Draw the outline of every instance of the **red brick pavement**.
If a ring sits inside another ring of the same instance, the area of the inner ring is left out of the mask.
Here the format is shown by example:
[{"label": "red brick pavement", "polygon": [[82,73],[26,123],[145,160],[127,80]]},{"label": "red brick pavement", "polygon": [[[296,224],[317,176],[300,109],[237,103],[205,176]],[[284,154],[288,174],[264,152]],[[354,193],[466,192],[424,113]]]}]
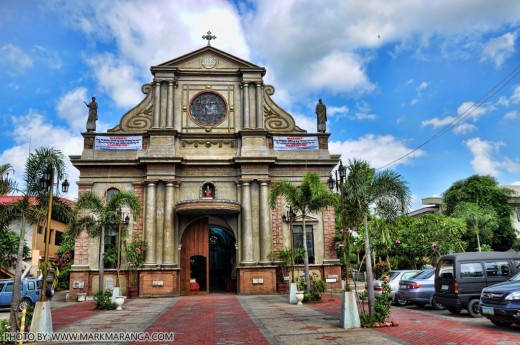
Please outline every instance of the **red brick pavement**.
[{"label": "red brick pavement", "polygon": [[[402,340],[415,345],[446,344],[455,345],[462,344],[466,345],[515,344],[520,344],[520,332],[516,335],[501,332],[500,329],[490,323],[490,329],[486,328],[469,325],[465,323],[450,320],[430,314],[430,315],[398,307],[392,307],[392,311],[389,320],[396,321],[399,325],[395,327],[374,328],[376,331],[394,338]],[[329,301],[329,296],[324,296],[323,303],[311,304],[310,306],[327,312],[339,318],[340,314],[341,297],[335,296],[333,301]]]},{"label": "red brick pavement", "polygon": [[95,309],[95,302],[91,301],[86,301],[79,303],[75,303],[69,306],[62,307],[57,309],[51,309],[52,320],[53,326],[53,330],[57,330],[78,321],[96,314],[101,311]]},{"label": "red brick pavement", "polygon": [[[185,296],[160,316],[151,326],[147,328],[145,332],[175,332],[175,339],[172,343],[161,342],[161,344],[219,344],[268,344],[268,342],[244,310],[234,295],[216,297],[212,296]],[[145,344],[141,342],[136,344]]]}]

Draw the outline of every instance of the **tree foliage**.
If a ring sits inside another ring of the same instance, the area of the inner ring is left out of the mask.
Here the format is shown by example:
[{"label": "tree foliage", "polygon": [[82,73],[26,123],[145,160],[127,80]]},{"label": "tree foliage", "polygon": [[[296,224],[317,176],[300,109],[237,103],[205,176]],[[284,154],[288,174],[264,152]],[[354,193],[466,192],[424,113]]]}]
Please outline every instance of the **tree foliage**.
[{"label": "tree foliage", "polygon": [[[99,292],[104,290],[104,250],[105,236],[109,235],[106,230],[110,227],[114,227],[122,222],[122,209],[129,209],[130,213],[135,217],[139,217],[141,210],[141,204],[139,199],[133,191],[119,191],[111,196],[110,200],[105,201],[99,196],[92,192],[86,192],[80,194],[76,203],[75,215],[69,225],[69,230],[72,236],[76,237],[82,230],[86,228],[90,236],[96,238],[100,238],[99,263]],[[121,237],[125,237],[123,232]]]},{"label": "tree foliage", "polygon": [[[306,172],[299,187],[290,181],[284,180],[273,183],[271,187],[269,198],[269,204],[273,210],[276,206],[277,200],[279,196],[283,196],[288,205],[292,207],[298,215],[299,212],[302,220],[303,236],[303,248],[307,254],[306,225],[306,216],[324,209],[333,205],[335,201],[335,195],[329,191],[325,183],[322,182],[319,175],[313,172]],[[310,293],[311,283],[309,272],[309,265],[308,256],[304,255],[304,271],[306,283],[306,292]]]},{"label": "tree foliage", "polygon": [[350,228],[363,225],[365,229],[365,248],[367,275],[368,303],[370,315],[374,315],[375,299],[373,288],[373,277],[371,263],[371,252],[368,219],[372,209],[376,217],[388,220],[394,219],[406,211],[410,203],[410,192],[407,184],[398,173],[390,170],[386,170],[378,172],[370,166],[368,162],[361,160],[354,159],[349,161],[346,167],[349,172],[345,187],[345,202],[347,210],[347,224]]},{"label": "tree foliage", "polygon": [[410,217],[400,217],[392,224],[398,237],[392,242],[391,251],[395,257],[399,257],[401,263],[398,268],[409,268],[418,269],[422,268],[426,265],[436,263],[441,255],[449,253],[465,251],[467,244],[462,238],[466,231],[465,223],[460,219],[454,218],[441,214],[428,214],[418,218]]},{"label": "tree foliage", "polygon": [[[495,251],[504,251],[510,249],[516,238],[516,232],[511,221],[513,210],[509,203],[511,199],[515,194],[514,190],[508,188],[500,187],[494,177],[490,176],[473,175],[466,179],[456,181],[443,195],[443,205],[445,214],[449,216],[453,214],[457,206],[463,202],[468,202],[476,204],[481,207],[488,207],[493,209],[496,214],[498,225],[494,231],[489,243]],[[473,235],[473,239],[467,238],[469,243],[472,248],[477,248],[476,239]]]}]

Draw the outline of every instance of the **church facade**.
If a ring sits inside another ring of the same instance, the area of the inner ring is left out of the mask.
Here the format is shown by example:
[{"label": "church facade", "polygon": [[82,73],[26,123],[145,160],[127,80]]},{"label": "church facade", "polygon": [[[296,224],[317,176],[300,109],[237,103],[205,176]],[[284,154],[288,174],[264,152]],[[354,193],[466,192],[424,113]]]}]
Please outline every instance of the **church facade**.
[{"label": "church facade", "polygon": [[[91,191],[106,199],[119,190],[133,191],[142,201],[142,214],[131,216],[125,246],[137,237],[147,241],[144,266],[137,271],[139,276],[139,296],[170,296],[229,291],[245,294],[266,294],[276,292],[277,266],[270,253],[291,245],[291,237],[297,241],[302,235],[302,218],[297,214],[292,231],[286,219],[287,206],[281,197],[273,210],[268,205],[270,185],[276,181],[288,180],[298,185],[307,170],[318,173],[325,184],[340,157],[328,151],[329,132],[308,133],[297,126],[292,116],[270,99],[275,89],[262,81],[266,70],[208,45],[198,50],[151,68],[153,80],[142,87],[145,98],[122,117],[119,124],[105,133],[98,133],[92,130],[83,133],[84,147],[81,155],[70,157],[73,164],[80,171],[79,192]],[[341,272],[333,242],[335,233],[333,208],[306,217],[310,269],[323,279]],[[84,231],[76,240],[74,264],[71,271],[70,296],[96,293],[99,281],[98,266],[99,240],[91,237]],[[105,272],[105,288],[112,287],[116,270],[108,268]],[[128,283],[128,274],[123,254],[121,285],[124,294]]]}]

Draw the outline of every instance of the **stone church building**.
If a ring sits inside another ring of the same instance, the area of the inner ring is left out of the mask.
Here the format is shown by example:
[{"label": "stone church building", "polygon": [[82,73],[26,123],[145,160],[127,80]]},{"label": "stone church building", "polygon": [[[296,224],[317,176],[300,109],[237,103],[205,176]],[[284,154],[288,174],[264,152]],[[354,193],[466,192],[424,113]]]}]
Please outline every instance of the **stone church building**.
[{"label": "stone church building", "polygon": [[[328,149],[329,133],[322,131],[310,133],[298,127],[293,117],[273,102],[274,87],[264,84],[265,69],[208,45],[203,48],[150,68],[153,80],[143,86],[144,99],[124,115],[116,126],[103,134],[91,129],[83,133],[84,147],[81,155],[70,157],[73,164],[80,171],[79,192],[91,191],[106,199],[119,190],[133,191],[142,201],[142,214],[130,218],[128,243],[139,236],[148,242],[144,267],[139,269],[139,296],[170,296],[230,291],[242,294],[267,294],[276,292],[277,266],[269,253],[291,245],[291,229],[286,217],[287,207],[281,197],[275,210],[268,206],[269,186],[276,181],[289,180],[298,185],[306,171],[318,172],[325,184],[331,171],[339,161],[339,155],[331,154]],[[333,208],[306,217],[310,269],[322,278],[340,274],[340,265],[332,243],[335,233]],[[70,298],[82,293],[97,293],[99,240],[88,236],[85,230],[76,240],[74,264],[71,271]],[[302,237],[302,219],[298,214],[293,224],[295,242]],[[115,269],[107,268],[105,272],[105,288],[111,288],[115,279]],[[123,254],[121,292],[125,293],[129,281]]]}]

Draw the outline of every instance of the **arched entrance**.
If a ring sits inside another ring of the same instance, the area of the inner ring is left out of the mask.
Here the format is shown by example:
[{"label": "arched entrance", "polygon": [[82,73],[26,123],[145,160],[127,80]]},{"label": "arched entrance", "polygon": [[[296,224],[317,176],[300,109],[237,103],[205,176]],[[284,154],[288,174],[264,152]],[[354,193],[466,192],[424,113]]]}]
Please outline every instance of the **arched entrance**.
[{"label": "arched entrance", "polygon": [[181,241],[181,279],[180,286],[182,295],[199,294],[206,294],[212,292],[232,292],[236,290],[235,286],[236,278],[236,250],[235,245],[236,241],[231,231],[219,226],[214,226],[210,225],[207,218],[201,218],[190,224],[183,233]]}]

